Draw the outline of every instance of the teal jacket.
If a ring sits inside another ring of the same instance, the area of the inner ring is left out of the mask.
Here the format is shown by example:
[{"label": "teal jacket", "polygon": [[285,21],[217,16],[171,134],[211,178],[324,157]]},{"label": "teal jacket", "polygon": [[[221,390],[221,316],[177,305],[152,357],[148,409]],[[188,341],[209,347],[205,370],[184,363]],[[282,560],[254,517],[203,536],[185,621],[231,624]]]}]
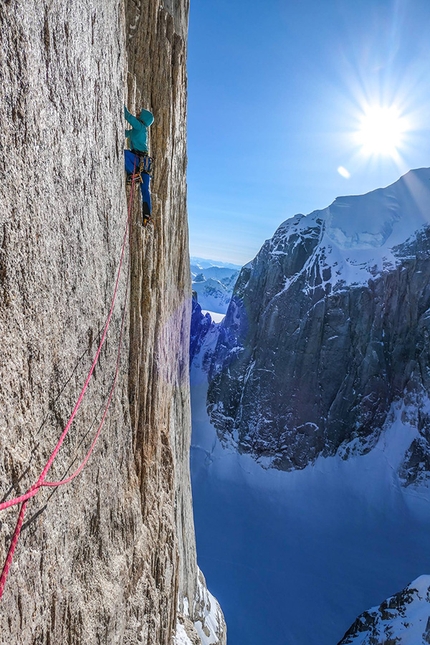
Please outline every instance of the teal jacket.
[{"label": "teal jacket", "polygon": [[132,130],[125,130],[125,135],[129,140],[131,149],[144,152],[148,152],[147,137],[147,133],[148,127],[154,122],[154,115],[148,110],[142,109],[140,113],[139,117],[134,117],[124,105],[124,114],[125,118],[132,127]]}]

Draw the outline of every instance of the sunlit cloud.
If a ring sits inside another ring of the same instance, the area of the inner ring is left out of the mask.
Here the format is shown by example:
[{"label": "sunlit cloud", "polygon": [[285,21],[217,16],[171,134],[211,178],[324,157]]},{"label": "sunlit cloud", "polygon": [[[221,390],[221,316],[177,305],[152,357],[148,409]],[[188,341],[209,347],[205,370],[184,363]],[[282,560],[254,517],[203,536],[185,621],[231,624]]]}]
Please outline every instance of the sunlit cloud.
[{"label": "sunlit cloud", "polygon": [[340,175],[346,179],[348,179],[351,177],[351,173],[343,166],[339,166],[337,169],[337,171]]}]

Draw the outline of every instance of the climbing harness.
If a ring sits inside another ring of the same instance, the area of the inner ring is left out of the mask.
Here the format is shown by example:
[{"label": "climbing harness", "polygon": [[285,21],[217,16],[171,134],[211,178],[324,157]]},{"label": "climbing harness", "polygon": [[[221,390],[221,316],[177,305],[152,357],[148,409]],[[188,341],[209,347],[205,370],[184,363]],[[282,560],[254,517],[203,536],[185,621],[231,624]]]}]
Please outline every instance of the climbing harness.
[{"label": "climbing harness", "polygon": [[154,161],[153,157],[149,156],[150,155],[146,152],[133,149],[130,152],[139,158],[138,174],[141,175],[142,171],[143,172],[150,175]]},{"label": "climbing harness", "polygon": [[[149,200],[150,200],[149,189],[149,182],[152,177],[151,173],[153,162],[153,158],[146,153],[136,151],[135,149],[130,151],[135,157],[134,172],[127,174],[126,183],[128,185],[137,182],[141,185],[142,195],[145,194],[144,188],[146,185],[146,193]],[[150,209],[146,201],[142,198],[142,225],[144,228],[149,224],[154,226],[154,223],[150,214]],[[136,167],[137,159],[139,160],[137,168]]]},{"label": "climbing harness", "polygon": [[69,483],[80,474],[87,463],[94,449],[104,424],[113,395],[119,372],[122,342],[125,324],[126,312],[126,305],[128,297],[128,279],[127,283],[116,361],[114,377],[99,425],[90,447],[78,468],[68,477],[59,481],[46,481],[46,476],[56,457],[69,431],[75,417],[81,405],[90,381],[96,366],[103,346],[105,342],[113,313],[119,286],[119,282],[124,261],[126,245],[129,238],[129,233],[132,211],[134,180],[133,180],[129,198],[127,220],[113,294],[110,307],[101,338],[91,366],[81,391],[72,412],[60,437],[44,468],[36,483],[29,488],[26,493],[10,500],[0,503],[0,511],[21,504],[20,510],[3,569],[0,579],[0,599],[3,594],[7,578],[21,531],[29,499],[36,496],[42,487],[57,487]]}]

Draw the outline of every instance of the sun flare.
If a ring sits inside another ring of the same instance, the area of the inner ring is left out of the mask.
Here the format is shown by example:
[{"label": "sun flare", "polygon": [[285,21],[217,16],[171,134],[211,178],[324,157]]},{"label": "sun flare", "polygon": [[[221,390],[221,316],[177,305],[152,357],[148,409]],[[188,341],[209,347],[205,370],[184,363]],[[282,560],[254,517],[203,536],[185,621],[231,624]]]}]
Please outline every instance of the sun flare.
[{"label": "sun flare", "polygon": [[357,142],[361,148],[363,154],[369,156],[385,156],[396,157],[404,142],[404,135],[407,129],[407,122],[400,112],[395,106],[386,107],[378,106],[367,106],[363,111],[359,123],[357,134]]}]

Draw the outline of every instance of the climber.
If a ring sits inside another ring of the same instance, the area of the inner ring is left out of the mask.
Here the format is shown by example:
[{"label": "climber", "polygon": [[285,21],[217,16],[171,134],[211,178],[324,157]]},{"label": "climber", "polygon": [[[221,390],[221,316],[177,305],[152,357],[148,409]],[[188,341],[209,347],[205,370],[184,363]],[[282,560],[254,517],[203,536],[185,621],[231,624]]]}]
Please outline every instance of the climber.
[{"label": "climber", "polygon": [[124,150],[125,160],[125,167],[129,181],[133,175],[138,177],[140,183],[142,199],[143,225],[151,221],[151,214],[152,210],[150,190],[149,186],[151,177],[150,175],[152,163],[152,158],[148,156],[148,143],[147,141],[148,129],[152,124],[154,120],[153,114],[148,110],[142,109],[138,118],[133,116],[124,105],[124,115],[126,120],[133,128],[125,131],[125,136],[129,139],[131,150]]}]

